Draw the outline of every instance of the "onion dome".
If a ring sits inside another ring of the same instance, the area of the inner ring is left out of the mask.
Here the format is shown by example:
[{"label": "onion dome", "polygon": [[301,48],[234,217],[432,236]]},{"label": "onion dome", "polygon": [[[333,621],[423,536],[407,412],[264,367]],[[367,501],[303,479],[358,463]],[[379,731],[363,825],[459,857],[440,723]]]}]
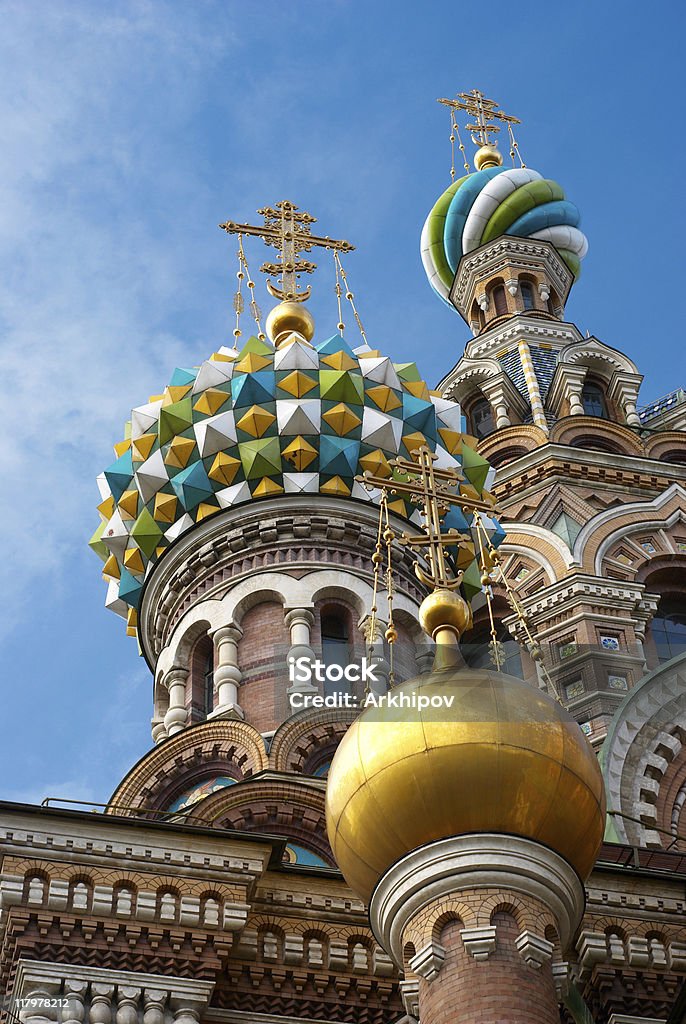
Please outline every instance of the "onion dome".
[{"label": "onion dome", "polygon": [[[116,460],[99,476],[101,522],[90,543],[105,563],[103,573],[108,583],[107,606],[125,617],[133,634],[144,581],[169,546],[206,518],[246,502],[304,493],[365,500],[379,499],[354,479],[367,471],[390,477],[389,461],[425,445],[438,455],[438,466],[462,466],[465,492],[477,498],[488,494],[489,464],[476,453],[474,440],[462,434],[460,406],[431,393],[414,363],[397,364],[366,346],[354,351],[339,334],[313,347],[299,319],[301,333],[293,333],[292,314],[284,303],[271,326],[277,347],[252,336],[240,351],[222,348],[199,367],[176,369],[163,393],[134,409],[123,440],[115,446]],[[459,551],[458,567],[464,571],[462,592],[468,601],[482,588],[473,544]],[[446,527],[466,531],[470,525],[453,509]],[[388,506],[409,519],[415,508],[398,499]],[[496,545],[504,535],[496,522],[483,518]]]},{"label": "onion dome", "polygon": [[461,257],[504,234],[548,241],[552,244],[575,277],[580,275],[580,263],[588,249],[587,239],[579,229],[580,214],[576,206],[567,200],[560,185],[527,167],[508,168],[484,165],[482,169],[456,180],[438,199],[425,222],[421,238],[421,256],[430,284],[446,303]]},{"label": "onion dome", "polygon": [[493,672],[451,668],[435,670],[393,689],[396,705],[406,698],[454,698],[450,708],[419,710],[413,707],[368,707],[351,726],[340,743],[329,770],[326,808],[328,834],[334,857],[351,889],[368,901],[378,881],[397,860],[416,849],[440,839],[482,832],[514,835],[542,843],[559,853],[584,879],[591,871],[602,840],[605,818],[604,788],[597,757],[573,717],[546,693],[517,678]]}]

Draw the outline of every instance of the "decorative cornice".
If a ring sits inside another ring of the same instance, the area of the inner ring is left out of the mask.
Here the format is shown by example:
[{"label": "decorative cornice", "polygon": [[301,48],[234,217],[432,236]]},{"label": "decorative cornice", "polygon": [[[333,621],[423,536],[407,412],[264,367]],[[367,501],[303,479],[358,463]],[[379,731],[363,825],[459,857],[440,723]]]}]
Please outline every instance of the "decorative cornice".
[{"label": "decorative cornice", "polygon": [[403,933],[407,925],[424,906],[439,897],[456,894],[469,889],[496,887],[530,895],[550,908],[558,924],[562,946],[566,947],[582,915],[584,904],[584,890],[579,878],[567,862],[555,852],[530,840],[507,835],[473,834],[438,841],[414,851],[395,863],[380,880],[372,896],[369,910],[372,929],[378,941],[389,953],[398,965],[402,965]]}]

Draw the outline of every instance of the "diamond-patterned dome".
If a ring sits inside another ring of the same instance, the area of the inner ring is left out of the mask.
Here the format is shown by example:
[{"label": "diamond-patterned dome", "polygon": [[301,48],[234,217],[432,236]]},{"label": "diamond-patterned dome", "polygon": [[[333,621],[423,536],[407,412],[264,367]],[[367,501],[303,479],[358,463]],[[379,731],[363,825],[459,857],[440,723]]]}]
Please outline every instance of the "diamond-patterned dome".
[{"label": "diamond-patterned dome", "polygon": [[[438,454],[440,466],[462,466],[467,491],[478,497],[484,493],[490,468],[462,433],[460,407],[431,393],[414,363],[398,364],[368,348],[353,350],[338,334],[314,348],[302,338],[277,349],[252,336],[240,351],[220,349],[198,368],[175,370],[163,394],[134,409],[122,442],[115,445],[116,459],[98,478],[102,499],[98,509],[102,520],[90,543],[104,562],[103,574],[108,583],[107,606],[127,618],[131,632],[135,632],[136,613],[146,575],[177,538],[207,517],[244,502],[282,495],[311,493],[373,501],[379,497],[354,480],[366,471],[390,477],[389,460],[425,445]],[[481,588],[473,551],[460,553],[460,567],[466,569],[462,590],[468,599]],[[454,508],[446,525],[467,531],[470,525]],[[391,504],[394,511],[409,518],[415,509],[399,499]],[[490,521],[489,530],[498,542],[503,533]]]}]

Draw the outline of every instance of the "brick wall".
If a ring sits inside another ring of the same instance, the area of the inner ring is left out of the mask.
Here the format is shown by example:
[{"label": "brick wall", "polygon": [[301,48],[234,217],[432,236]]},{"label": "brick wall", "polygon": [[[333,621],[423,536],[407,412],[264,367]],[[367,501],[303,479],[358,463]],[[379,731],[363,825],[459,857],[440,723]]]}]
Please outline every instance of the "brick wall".
[{"label": "brick wall", "polygon": [[247,611],[241,622],[243,635],[238,645],[239,666],[243,677],[239,692],[239,700],[247,722],[261,732],[268,732],[276,728],[290,713],[287,703],[287,670],[286,657],[290,642],[289,632],[284,622],[283,606],[277,602],[264,602]]},{"label": "brick wall", "polygon": [[439,941],[446,950],[446,958],[439,975],[431,982],[420,980],[419,1002],[422,1024],[477,1024],[559,1024],[558,1004],[550,965],[535,969],[525,963],[514,944],[520,929],[510,913],[496,912],[491,921],[496,927],[496,949],[486,960],[478,961],[465,949],[460,934],[463,924],[459,921],[451,921],[443,928]]}]

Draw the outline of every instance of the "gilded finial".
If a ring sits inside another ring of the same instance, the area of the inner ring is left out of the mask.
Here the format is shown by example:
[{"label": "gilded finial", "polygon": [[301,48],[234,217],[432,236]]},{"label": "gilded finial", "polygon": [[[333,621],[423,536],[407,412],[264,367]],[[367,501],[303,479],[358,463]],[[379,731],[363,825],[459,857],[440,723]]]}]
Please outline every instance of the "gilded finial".
[{"label": "gilded finial", "polygon": [[[454,148],[455,135],[459,130],[455,114],[457,110],[465,111],[471,120],[465,127],[470,133],[472,142],[479,147],[473,159],[477,170],[501,166],[504,158],[497,147],[496,137],[502,128],[495,121],[501,121],[507,126],[510,142],[510,154],[514,162],[515,156],[518,152],[518,145],[515,139],[512,126],[521,123],[519,119],[503,112],[495,101],[487,98],[477,88],[467,92],[459,93],[455,99],[441,98],[437,101],[448,107],[451,113],[451,142]],[[451,178],[455,176],[453,151],[453,166],[451,170]],[[465,158],[465,168],[469,167]],[[460,149],[465,149],[460,142]]]},{"label": "gilded finial", "polygon": [[317,265],[309,260],[298,258],[300,252],[309,252],[314,247],[343,252],[353,251],[355,247],[348,242],[311,234],[311,225],[316,222],[316,218],[289,201],[283,200],[270,207],[260,208],[257,212],[264,217],[264,225],[258,226],[227,221],[219,225],[226,233],[261,237],[267,245],[277,248],[280,254],[278,263],[263,263],[260,270],[268,275],[278,276],[278,285],[268,280],[267,288],[274,297],[286,302],[305,302],[310,296],[311,288],[299,289],[299,275],[303,273],[313,273]]}]

